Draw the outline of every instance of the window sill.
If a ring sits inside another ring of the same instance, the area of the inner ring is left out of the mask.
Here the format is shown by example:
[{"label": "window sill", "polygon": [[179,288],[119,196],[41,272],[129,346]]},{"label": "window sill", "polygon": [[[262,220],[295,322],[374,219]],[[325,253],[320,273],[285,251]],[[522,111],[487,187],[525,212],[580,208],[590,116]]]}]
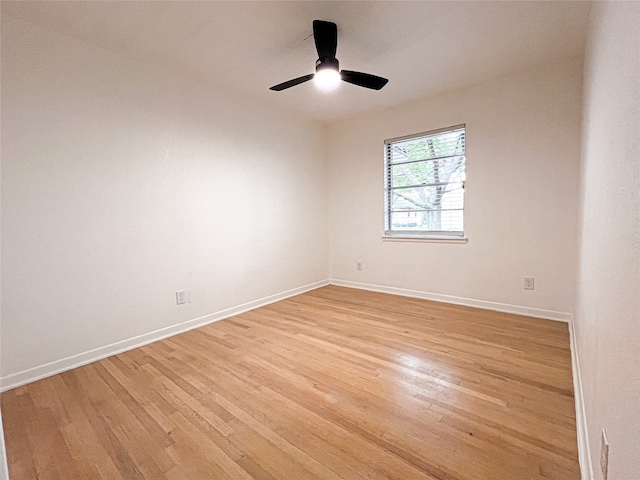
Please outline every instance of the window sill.
[{"label": "window sill", "polygon": [[381,239],[385,242],[402,242],[425,243],[448,243],[465,244],[469,241],[467,237],[428,236],[422,235],[418,236],[416,235],[412,236],[408,235],[383,235]]}]

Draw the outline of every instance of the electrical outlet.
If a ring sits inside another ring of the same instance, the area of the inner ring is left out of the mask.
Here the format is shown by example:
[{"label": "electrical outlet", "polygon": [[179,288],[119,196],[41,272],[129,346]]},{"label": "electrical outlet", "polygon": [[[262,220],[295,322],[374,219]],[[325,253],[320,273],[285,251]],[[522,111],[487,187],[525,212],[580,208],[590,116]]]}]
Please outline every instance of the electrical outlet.
[{"label": "electrical outlet", "polygon": [[357,262],[356,265],[356,270],[358,271],[362,271],[363,267],[362,269],[362,262]]},{"label": "electrical outlet", "polygon": [[603,480],[607,480],[608,472],[608,467],[609,445],[608,440],[606,435],[606,431],[603,427],[601,438],[601,450],[600,463],[603,476]]},{"label": "electrical outlet", "polygon": [[187,300],[186,299],[186,294],[185,290],[181,290],[176,292],[176,304],[178,305],[185,304]]},{"label": "electrical outlet", "polygon": [[524,289],[529,290],[534,290],[535,278],[533,277],[524,277]]}]

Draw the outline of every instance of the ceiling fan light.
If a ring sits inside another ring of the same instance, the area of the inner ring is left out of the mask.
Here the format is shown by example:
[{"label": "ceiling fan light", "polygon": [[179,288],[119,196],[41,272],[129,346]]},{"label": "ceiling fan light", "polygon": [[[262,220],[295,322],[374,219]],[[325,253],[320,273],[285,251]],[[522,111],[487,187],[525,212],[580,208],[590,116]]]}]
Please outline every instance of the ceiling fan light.
[{"label": "ceiling fan light", "polygon": [[314,82],[317,88],[324,91],[330,91],[336,89],[339,85],[341,80],[341,76],[337,70],[330,68],[324,68],[317,71],[314,77]]}]

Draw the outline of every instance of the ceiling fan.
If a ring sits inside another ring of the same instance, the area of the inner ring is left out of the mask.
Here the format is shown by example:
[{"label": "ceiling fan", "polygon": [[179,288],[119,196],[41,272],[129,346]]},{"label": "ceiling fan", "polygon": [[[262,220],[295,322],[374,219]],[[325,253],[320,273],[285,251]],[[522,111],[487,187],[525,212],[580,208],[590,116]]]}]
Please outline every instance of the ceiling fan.
[{"label": "ceiling fan", "polygon": [[380,90],[388,83],[388,79],[365,73],[346,70],[339,71],[339,63],[336,57],[337,43],[337,27],[335,23],[319,20],[313,20],[313,34],[319,59],[316,62],[316,73],[307,75],[272,86],[269,90],[281,91],[313,79],[317,86],[324,90],[330,90],[336,87],[341,80],[359,86],[375,90]]}]

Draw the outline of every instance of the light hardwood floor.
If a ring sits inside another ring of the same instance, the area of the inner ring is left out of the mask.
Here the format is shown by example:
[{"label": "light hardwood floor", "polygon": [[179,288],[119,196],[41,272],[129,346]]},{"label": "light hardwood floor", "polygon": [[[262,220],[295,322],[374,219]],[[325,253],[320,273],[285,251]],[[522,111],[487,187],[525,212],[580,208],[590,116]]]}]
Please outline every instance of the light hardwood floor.
[{"label": "light hardwood floor", "polygon": [[6,392],[2,401],[11,479],[292,479],[509,479],[579,479],[568,331],[566,324],[433,302],[329,286]]}]

